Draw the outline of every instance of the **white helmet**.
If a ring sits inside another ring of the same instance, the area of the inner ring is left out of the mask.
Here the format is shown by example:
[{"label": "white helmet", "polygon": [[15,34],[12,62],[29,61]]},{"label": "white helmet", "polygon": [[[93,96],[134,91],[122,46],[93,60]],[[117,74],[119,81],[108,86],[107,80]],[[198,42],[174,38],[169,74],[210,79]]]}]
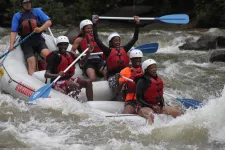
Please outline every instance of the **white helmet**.
[{"label": "white helmet", "polygon": [[69,43],[69,41],[68,37],[64,36],[59,36],[56,41],[56,44],[57,46],[59,42],[60,43],[64,42]]},{"label": "white helmet", "polygon": [[141,59],[143,56],[143,54],[141,50],[137,49],[134,49],[130,51],[130,58],[140,57]]},{"label": "white helmet", "polygon": [[112,38],[117,36],[120,37],[120,35],[116,32],[111,33],[108,37],[108,44],[110,42]]},{"label": "white helmet", "polygon": [[156,61],[152,59],[148,59],[146,60],[142,63],[142,67],[143,73],[148,67],[149,66],[153,64],[156,64]]},{"label": "white helmet", "polygon": [[80,22],[80,32],[82,30],[84,26],[89,25],[93,25],[92,21],[88,19],[86,19]]}]

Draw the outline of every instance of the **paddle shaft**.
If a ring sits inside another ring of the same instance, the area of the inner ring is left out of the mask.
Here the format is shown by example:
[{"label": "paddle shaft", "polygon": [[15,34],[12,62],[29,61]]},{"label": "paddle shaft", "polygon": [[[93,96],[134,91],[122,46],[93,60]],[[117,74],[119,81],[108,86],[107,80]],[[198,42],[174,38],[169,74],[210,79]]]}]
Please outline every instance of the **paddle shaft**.
[{"label": "paddle shaft", "polygon": [[[157,17],[153,18],[154,17],[139,17],[139,20],[158,20],[166,23],[179,24],[187,24],[189,21],[189,16],[185,14],[173,14],[171,15],[166,15],[161,17]],[[132,17],[113,17],[103,16],[99,16],[99,19],[103,19],[118,20],[134,20],[134,18]]]},{"label": "paddle shaft", "polygon": [[[134,17],[113,17],[103,16],[99,16],[99,19],[103,19],[116,20],[134,20]],[[155,20],[157,19],[150,17],[152,18],[148,17],[139,17],[139,20]]]},{"label": "paddle shaft", "polygon": [[[25,41],[35,33],[36,32],[33,32],[31,33],[27,36],[24,38],[19,42],[15,45],[14,44],[14,49],[19,46],[19,45]],[[7,55],[10,51],[9,50],[1,56],[0,55],[0,59]]]},{"label": "paddle shaft", "polygon": [[[84,51],[71,63],[63,72],[65,73],[78,61],[89,49],[89,47],[84,50],[86,51]],[[52,83],[52,84],[59,80],[61,76],[58,76]]]},{"label": "paddle shaft", "polygon": [[48,29],[48,30],[53,39],[55,44],[56,44],[56,41],[54,36],[49,26]]}]

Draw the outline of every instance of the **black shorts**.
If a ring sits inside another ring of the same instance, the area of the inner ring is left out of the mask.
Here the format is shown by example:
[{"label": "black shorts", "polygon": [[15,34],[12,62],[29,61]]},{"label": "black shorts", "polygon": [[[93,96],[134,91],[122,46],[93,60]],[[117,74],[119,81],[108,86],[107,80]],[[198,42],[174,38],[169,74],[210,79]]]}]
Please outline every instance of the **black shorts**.
[{"label": "black shorts", "polygon": [[43,49],[48,49],[48,48],[45,42],[45,39],[41,37],[31,37],[21,44],[21,47],[24,54],[24,56],[26,60],[30,57],[35,56],[35,52],[36,53],[40,54]]},{"label": "black shorts", "polygon": [[86,63],[85,63],[83,67],[83,71],[85,71],[85,73],[88,68],[92,68],[97,72],[105,65],[105,61],[100,58],[94,58],[92,59],[88,59]]},{"label": "black shorts", "polygon": [[131,100],[129,101],[125,101],[125,106],[128,105],[130,105],[134,107],[135,109],[137,106],[137,101],[135,100]]}]

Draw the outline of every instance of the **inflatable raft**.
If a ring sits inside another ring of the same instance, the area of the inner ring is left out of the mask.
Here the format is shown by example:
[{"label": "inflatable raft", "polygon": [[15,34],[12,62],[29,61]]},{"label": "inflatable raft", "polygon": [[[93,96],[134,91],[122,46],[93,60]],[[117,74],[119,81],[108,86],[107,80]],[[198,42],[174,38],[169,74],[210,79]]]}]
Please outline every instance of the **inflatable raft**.
[{"label": "inflatable raft", "polygon": [[[35,91],[41,87],[45,85],[44,71],[35,72],[32,76],[28,75],[27,65],[20,47],[19,45],[15,50],[9,53],[8,55],[1,59],[0,73],[0,77],[1,89],[3,93],[9,94],[14,97],[28,102],[29,98],[33,93]],[[136,115],[122,114],[124,107],[124,102],[120,102],[110,101],[113,97],[113,95],[107,81],[98,81],[93,83],[94,101],[84,102],[84,106],[92,109],[98,114],[102,115],[106,117],[118,120],[123,120],[135,122],[139,122],[139,124],[146,124],[146,120],[143,118]],[[50,98],[71,99],[75,100],[74,99],[55,90],[51,88]],[[48,46],[49,50],[55,50],[56,48],[53,40],[51,36],[44,34],[45,38],[47,46]],[[84,77],[82,72],[80,68],[76,66],[76,72],[75,76]],[[81,99],[85,101],[86,99],[85,89],[82,89],[80,96],[80,100]]]}]

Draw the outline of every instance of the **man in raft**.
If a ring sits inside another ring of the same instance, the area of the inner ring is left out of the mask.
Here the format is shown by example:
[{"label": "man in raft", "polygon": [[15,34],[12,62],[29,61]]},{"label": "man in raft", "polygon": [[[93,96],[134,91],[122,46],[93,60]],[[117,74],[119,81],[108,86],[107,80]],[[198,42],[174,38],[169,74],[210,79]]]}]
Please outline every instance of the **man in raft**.
[{"label": "man in raft", "polygon": [[120,73],[121,77],[119,79],[119,86],[121,90],[121,95],[125,102],[124,111],[125,114],[133,114],[135,113],[135,109],[137,104],[136,99],[136,86],[135,82],[128,81],[127,79],[124,79],[124,77],[132,79],[138,74],[142,73],[142,71],[141,64],[143,55],[142,51],[137,49],[134,49],[130,51],[130,56],[131,66],[124,68]]},{"label": "man in raft", "polygon": [[[52,81],[59,76],[61,76],[61,77],[53,86],[54,89],[61,92],[65,94],[69,94],[70,96],[78,98],[76,97],[79,93],[81,88],[86,88],[86,95],[88,100],[91,101],[93,100],[93,94],[92,81],[89,79],[83,79],[78,77],[74,78],[72,77],[75,73],[75,63],[66,73],[62,72],[76,59],[76,57],[73,53],[69,52],[66,51],[68,46],[69,46],[69,39],[65,36],[59,36],[57,39],[57,46],[58,50],[52,52],[46,57],[47,65],[45,74],[45,78],[51,78],[51,82]],[[88,52],[87,50],[86,56],[79,62],[81,66],[85,63],[93,50],[92,46]]]}]

